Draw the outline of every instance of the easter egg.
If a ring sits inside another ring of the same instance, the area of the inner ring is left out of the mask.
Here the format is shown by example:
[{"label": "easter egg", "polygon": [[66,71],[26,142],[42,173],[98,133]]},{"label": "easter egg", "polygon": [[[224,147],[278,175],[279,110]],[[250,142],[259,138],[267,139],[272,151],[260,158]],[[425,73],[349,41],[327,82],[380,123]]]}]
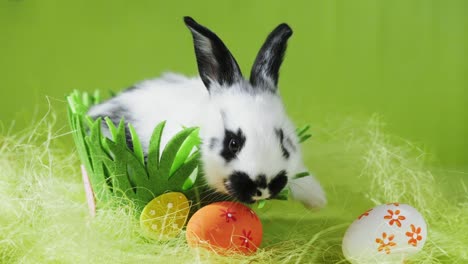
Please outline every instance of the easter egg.
[{"label": "easter egg", "polygon": [[163,239],[177,236],[181,231],[187,219],[189,213],[190,205],[185,195],[179,192],[169,192],[156,197],[145,206],[140,216],[140,225],[146,237],[156,239]]},{"label": "easter egg", "polygon": [[261,222],[256,213],[251,209],[242,204],[234,202],[218,202],[206,206],[197,211],[188,222],[186,230],[186,236],[188,244],[192,247],[200,247],[209,249],[221,254],[232,252],[246,254],[250,254],[256,251],[259,247],[261,243],[263,234]]},{"label": "easter egg", "polygon": [[344,236],[342,243],[342,248],[344,256],[352,263],[403,263],[409,256],[413,255],[421,250],[427,238],[427,227],[425,221],[420,213],[414,208],[406,204],[392,203],[375,207],[361,214],[349,227]]}]

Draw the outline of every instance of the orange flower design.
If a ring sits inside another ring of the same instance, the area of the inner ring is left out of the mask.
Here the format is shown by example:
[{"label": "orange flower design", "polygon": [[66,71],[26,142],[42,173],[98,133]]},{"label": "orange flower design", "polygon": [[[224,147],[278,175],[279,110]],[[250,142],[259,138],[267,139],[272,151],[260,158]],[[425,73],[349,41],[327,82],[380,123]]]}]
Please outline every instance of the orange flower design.
[{"label": "orange flower design", "polygon": [[387,235],[384,231],[382,234],[382,238],[377,238],[375,242],[379,244],[378,251],[380,252],[385,251],[386,254],[390,254],[391,252],[391,248],[396,246],[397,244],[391,240],[395,239],[394,238],[394,235],[392,234],[388,236]]},{"label": "orange flower design", "polygon": [[390,219],[389,224],[391,227],[394,223],[399,227],[401,227],[401,222],[399,221],[402,221],[406,219],[406,217],[402,215],[400,215],[400,210],[395,210],[395,212],[391,210],[387,210],[387,212],[390,214],[385,216],[384,215],[384,219]]},{"label": "orange flower design", "polygon": [[410,226],[412,232],[406,232],[406,237],[407,235],[410,239],[408,240],[408,244],[413,246],[416,247],[418,243],[418,241],[420,241],[422,240],[422,236],[420,235],[421,231],[421,227],[416,228],[412,223]]},{"label": "orange flower design", "polygon": [[373,209],[370,209],[368,210],[362,214],[358,217],[358,220],[361,220],[364,216],[368,216],[369,214]]},{"label": "orange flower design", "polygon": [[387,203],[387,205],[392,205],[397,206],[401,205],[397,202],[393,203]]}]

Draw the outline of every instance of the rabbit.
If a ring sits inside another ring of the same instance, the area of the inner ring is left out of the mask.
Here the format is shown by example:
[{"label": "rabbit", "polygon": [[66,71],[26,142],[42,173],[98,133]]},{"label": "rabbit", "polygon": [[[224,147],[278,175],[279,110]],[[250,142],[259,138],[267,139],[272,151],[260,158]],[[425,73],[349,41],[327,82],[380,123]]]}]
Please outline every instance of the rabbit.
[{"label": "rabbit", "polygon": [[[279,70],[286,50],[287,41],[292,34],[292,29],[286,24],[280,24],[269,35],[258,53],[251,71],[250,80],[244,79],[236,61],[226,46],[216,34],[190,17],[184,17],[184,22],[192,34],[199,73],[199,77],[187,77],[179,74],[167,73],[158,78],[141,82],[100,104],[93,106],[87,114],[94,118],[107,116],[117,124],[122,117],[133,126],[142,143],[143,151],[147,153],[151,136],[155,126],[162,121],[167,121],[161,141],[161,146],[165,145],[181,128],[195,126],[200,128],[202,166],[206,182],[216,192],[227,195],[243,203],[252,203],[259,200],[274,198],[284,187],[289,186],[292,198],[301,201],[307,208],[322,208],[326,203],[325,193],[318,181],[311,175],[295,179],[297,173],[307,171],[303,163],[299,142],[295,131],[295,127],[286,114],[278,89]],[[108,128],[103,125],[103,135],[110,136]],[[131,140],[127,140],[131,148]]]}]

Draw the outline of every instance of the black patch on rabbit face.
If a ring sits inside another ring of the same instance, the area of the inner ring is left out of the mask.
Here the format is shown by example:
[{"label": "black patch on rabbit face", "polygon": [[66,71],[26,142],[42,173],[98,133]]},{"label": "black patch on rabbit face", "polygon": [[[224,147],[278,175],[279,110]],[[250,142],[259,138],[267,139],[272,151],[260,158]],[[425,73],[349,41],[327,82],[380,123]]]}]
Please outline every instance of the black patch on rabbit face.
[{"label": "black patch on rabbit face", "polygon": [[270,194],[269,199],[275,196],[286,186],[288,179],[284,170],[278,173],[268,184],[267,179],[264,174],[260,174],[256,179],[257,180],[252,180],[246,173],[238,171],[234,171],[225,182],[225,186],[231,196],[242,202],[247,203],[253,203],[255,199],[253,198],[256,196],[262,196],[262,190],[268,188]]},{"label": "black patch on rabbit face", "polygon": [[239,128],[236,133],[232,131],[225,129],[225,135],[223,141],[223,146],[222,150],[220,154],[226,161],[227,162],[229,162],[238,156],[236,155],[241,151],[245,144],[246,139],[245,136],[240,128]]},{"label": "black patch on rabbit face", "polygon": [[253,197],[257,191],[257,185],[246,173],[242,172],[235,172],[230,175],[229,179],[227,182],[226,187],[230,195],[242,202],[247,203],[254,203]]},{"label": "black patch on rabbit face", "polygon": [[282,152],[284,158],[288,159],[290,155],[290,153],[285,146],[285,142],[289,140],[290,141],[289,139],[285,140],[284,133],[282,129],[276,129],[275,132],[277,136],[279,139]]},{"label": "black patch on rabbit face", "polygon": [[270,190],[270,196],[273,197],[277,195],[286,185],[288,180],[286,172],[284,170],[279,173],[270,181],[268,185],[268,189]]}]

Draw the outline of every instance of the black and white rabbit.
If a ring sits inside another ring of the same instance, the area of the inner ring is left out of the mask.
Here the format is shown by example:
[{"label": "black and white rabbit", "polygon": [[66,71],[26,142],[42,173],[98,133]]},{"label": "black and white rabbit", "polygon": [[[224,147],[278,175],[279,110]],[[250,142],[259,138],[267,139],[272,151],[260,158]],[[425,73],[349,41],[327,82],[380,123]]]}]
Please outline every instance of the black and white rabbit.
[{"label": "black and white rabbit", "polygon": [[[291,27],[282,23],[271,32],[258,54],[253,66],[249,81],[245,80],[235,59],[218,36],[189,17],[185,17],[184,21],[192,34],[200,77],[190,78],[177,74],[166,74],[159,78],[141,82],[107,101],[91,108],[88,114],[93,117],[109,116],[116,124],[122,117],[134,126],[146,153],[148,149],[150,137],[156,124],[167,121],[161,142],[162,146],[184,126],[200,126],[201,149],[204,172],[208,185],[219,192],[227,194],[242,202],[251,203],[257,200],[271,198],[278,194],[288,184],[293,198],[302,202],[308,207],[323,207],[326,203],[324,191],[312,175],[296,179],[292,177],[298,173],[307,171],[303,164],[300,147],[294,126],[286,114],[277,86],[279,69],[286,49],[288,39],[292,34]],[[109,135],[108,127],[103,127],[104,134]]]}]

